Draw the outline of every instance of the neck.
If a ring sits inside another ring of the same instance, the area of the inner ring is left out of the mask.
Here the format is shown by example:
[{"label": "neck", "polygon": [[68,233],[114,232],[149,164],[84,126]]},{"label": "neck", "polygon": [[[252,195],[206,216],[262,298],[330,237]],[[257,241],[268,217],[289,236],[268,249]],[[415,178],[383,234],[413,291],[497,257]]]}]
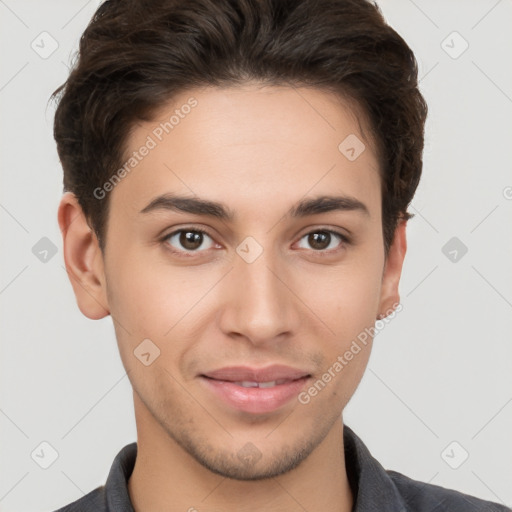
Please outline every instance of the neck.
[{"label": "neck", "polygon": [[322,510],[326,512],[352,512],[353,498],[346,471],[343,438],[343,425],[341,417],[334,425],[320,445],[295,469],[279,476],[265,480],[243,481],[227,478],[216,474],[201,465],[175,442],[158,424],[139,400],[135,396],[135,408],[137,421],[138,443],[137,457],[133,471],[128,483],[128,490],[135,512],[159,511],[210,512],[221,510],[225,512],[253,512],[261,510],[286,512],[299,510]]}]

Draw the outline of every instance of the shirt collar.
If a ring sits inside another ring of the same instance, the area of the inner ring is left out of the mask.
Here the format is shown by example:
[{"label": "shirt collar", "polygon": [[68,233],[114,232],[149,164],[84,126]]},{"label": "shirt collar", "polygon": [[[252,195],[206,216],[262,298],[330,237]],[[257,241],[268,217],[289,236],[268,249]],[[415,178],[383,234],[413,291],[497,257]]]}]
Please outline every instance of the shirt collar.
[{"label": "shirt collar", "polygon": [[[353,493],[354,501],[352,512],[405,512],[407,508],[395,485],[381,464],[374,458],[361,440],[350,427],[344,425],[343,433],[344,439],[345,461],[348,479]],[[127,484],[133,470],[137,453],[137,443],[133,442],[127,445],[119,452],[114,460],[105,485],[105,491],[109,512],[134,512],[129,496]]]},{"label": "shirt collar", "polygon": [[345,462],[348,480],[353,492],[354,502],[352,512],[403,512],[407,511],[406,505],[397,488],[384,468],[371,454],[366,446],[350,427],[344,425],[343,433],[344,439]]}]

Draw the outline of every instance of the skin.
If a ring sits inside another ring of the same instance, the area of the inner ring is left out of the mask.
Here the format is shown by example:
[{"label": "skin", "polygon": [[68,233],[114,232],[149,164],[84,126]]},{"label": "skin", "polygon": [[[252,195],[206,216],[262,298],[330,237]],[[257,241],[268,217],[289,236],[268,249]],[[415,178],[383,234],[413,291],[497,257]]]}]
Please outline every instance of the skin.
[{"label": "skin", "polygon": [[[374,325],[379,314],[388,314],[399,301],[398,287],[406,250],[405,221],[400,222],[386,259],[382,234],[380,183],[375,145],[360,130],[366,126],[363,114],[330,93],[311,88],[269,87],[249,83],[243,87],[194,89],[174,98],[172,104],[163,105],[155,121],[136,124],[127,141],[127,155],[141,146],[156,127],[193,95],[199,103],[112,191],[104,255],[73,194],[64,194],[59,209],[59,223],[63,234],[65,262],[80,310],[92,320],[112,315],[121,358],[132,384],[138,437],[138,455],[128,490],[136,511],[212,511],[301,510],[350,511],[354,500],[345,469],[342,412],[362,379],[371,350],[371,340],[306,406],[293,399],[273,412],[261,414],[244,413],[225,404],[201,384],[198,374],[227,366],[248,365],[260,368],[277,363],[308,370],[316,382],[350,346],[359,333]],[[156,197],[164,193],[176,193],[222,202],[236,214],[234,222],[166,210],[140,213]],[[332,194],[352,196],[366,205],[368,214],[357,211],[332,211],[301,218],[285,217],[286,211],[300,199]],[[161,239],[180,228],[208,230],[199,249],[191,249],[176,237]],[[337,147],[351,133],[365,143],[366,149],[355,161],[349,161]],[[160,349],[160,356],[147,367],[133,354],[136,347],[147,337]],[[235,251],[248,235],[254,238],[264,251],[250,264]],[[319,249],[307,235],[328,229],[351,236],[348,245],[333,235]],[[260,458],[248,463],[236,456],[249,442]]]}]

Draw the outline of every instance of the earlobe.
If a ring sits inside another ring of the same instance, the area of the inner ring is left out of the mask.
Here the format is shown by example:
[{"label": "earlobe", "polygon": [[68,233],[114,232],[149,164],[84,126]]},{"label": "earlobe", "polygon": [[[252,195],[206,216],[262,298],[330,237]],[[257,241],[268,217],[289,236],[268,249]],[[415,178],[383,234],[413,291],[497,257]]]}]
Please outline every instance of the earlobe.
[{"label": "earlobe", "polygon": [[67,272],[74,291],[79,309],[87,317],[93,319],[101,319],[110,313],[108,305],[102,253],[96,235],[89,225],[75,195],[66,191],[61,200],[58,211],[58,220],[63,240],[64,258]]},{"label": "earlobe", "polygon": [[406,220],[400,220],[395,231],[393,240],[389,250],[384,269],[382,280],[378,319],[388,316],[400,302],[399,287],[403,264],[407,247],[406,236]]}]

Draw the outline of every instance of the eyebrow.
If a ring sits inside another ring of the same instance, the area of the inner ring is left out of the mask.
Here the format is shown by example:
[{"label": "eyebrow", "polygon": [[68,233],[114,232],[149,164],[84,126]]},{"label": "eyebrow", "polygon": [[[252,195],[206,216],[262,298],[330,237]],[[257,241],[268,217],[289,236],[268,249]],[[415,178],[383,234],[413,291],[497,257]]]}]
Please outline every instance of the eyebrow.
[{"label": "eyebrow", "polygon": [[[155,198],[144,208],[139,212],[144,214],[156,211],[175,211],[215,218],[226,221],[234,221],[236,217],[235,212],[222,203],[195,197],[180,196],[175,194],[165,194]],[[357,211],[369,217],[369,211],[365,204],[353,197],[349,196],[328,196],[324,195],[312,198],[304,198],[290,208],[284,217],[300,218],[333,211]]]}]

